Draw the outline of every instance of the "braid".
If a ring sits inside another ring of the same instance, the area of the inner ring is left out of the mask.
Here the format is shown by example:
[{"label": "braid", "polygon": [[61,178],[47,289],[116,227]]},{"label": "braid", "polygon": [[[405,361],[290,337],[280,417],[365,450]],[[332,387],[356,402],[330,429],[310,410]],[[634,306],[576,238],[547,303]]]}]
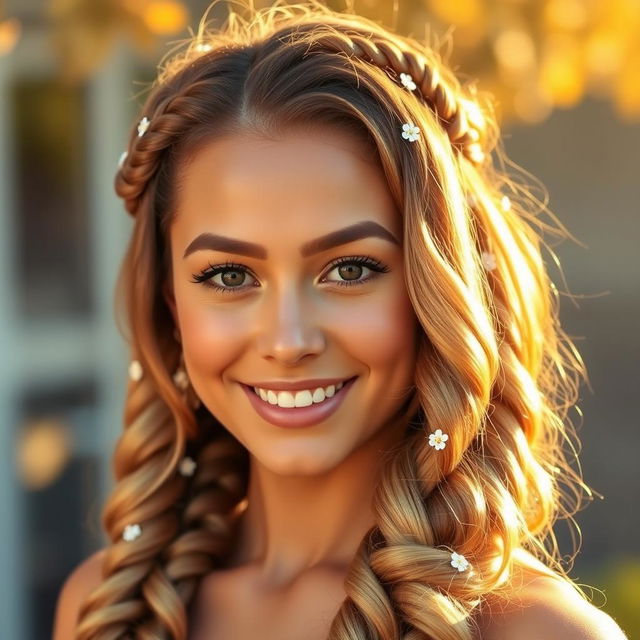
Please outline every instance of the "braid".
[{"label": "braid", "polygon": [[[401,46],[403,38],[374,38],[353,30],[342,32],[332,27],[331,20],[324,24],[302,22],[293,27],[283,27],[263,46],[262,57],[266,56],[274,45],[279,47],[281,42],[288,38],[291,45],[300,46],[307,45],[307,50],[326,51],[362,60],[394,75],[409,74],[416,83],[418,90],[447,134],[453,147],[459,150],[472,164],[481,165],[487,160],[483,145],[487,144],[486,124],[477,105],[467,98],[462,97],[462,90],[458,81],[441,66],[435,58],[412,48]],[[133,127],[130,136],[130,150],[116,175],[115,190],[124,201],[125,208],[131,215],[135,215],[141,194],[158,167],[162,153],[180,141],[186,131],[210,118],[212,105],[205,99],[216,76],[215,62],[225,54],[222,48],[204,54],[191,52],[181,61],[175,60],[174,65],[180,71],[172,77],[168,72],[164,82],[142,110],[150,122],[149,130],[141,137]],[[253,52],[253,48],[247,51],[247,59]]]},{"label": "braid", "polygon": [[[381,638],[397,640],[431,640],[471,640],[473,623],[470,614],[481,601],[481,596],[497,579],[492,563],[499,552],[485,532],[497,529],[491,519],[491,509],[484,499],[475,468],[468,460],[469,453],[460,461],[455,459],[457,451],[465,451],[463,425],[456,423],[453,416],[444,417],[441,410],[431,406],[430,417],[440,424],[450,424],[450,456],[443,459],[428,446],[422,430],[410,436],[404,447],[385,466],[372,503],[378,525],[362,545],[345,582],[347,594],[355,607],[343,606],[332,628],[331,638]],[[453,548],[471,561],[472,569],[463,573],[453,572],[450,562]],[[347,629],[362,629],[357,634],[348,634]],[[446,377],[434,371],[433,378]],[[429,406],[428,398],[422,404]]]},{"label": "braid", "polygon": [[474,164],[483,164],[485,157],[481,144],[484,137],[484,124],[476,109],[469,108],[469,102],[455,96],[460,92],[460,86],[453,87],[454,80],[446,81],[439,71],[437,62],[428,58],[414,48],[403,48],[390,39],[374,38],[356,33],[345,34],[332,29],[327,35],[318,34],[316,29],[313,35],[314,46],[343,53],[350,57],[354,56],[374,64],[387,72],[389,68],[398,76],[403,73],[411,76],[424,99],[436,114],[454,146],[460,150]]},{"label": "braid", "polygon": [[196,456],[198,470],[187,493],[188,502],[182,501],[178,506],[183,516],[179,533],[163,550],[154,568],[154,574],[149,576],[142,588],[150,607],[150,615],[137,629],[137,638],[153,640],[160,638],[186,638],[188,634],[188,611],[193,602],[200,580],[211,571],[221,566],[232,549],[237,517],[241,514],[242,501],[246,494],[246,451],[233,439],[223,436],[201,445]]},{"label": "braid", "polygon": [[210,78],[197,78],[185,83],[184,93],[175,95],[175,87],[162,87],[157,96],[153,97],[144,109],[152,123],[143,136],[139,136],[134,126],[131,134],[130,151],[116,176],[115,185],[116,192],[124,201],[125,208],[131,215],[135,215],[142,194],[148,182],[157,170],[163,152],[177,143],[188,129],[198,123],[204,121],[209,114],[203,108],[203,104],[210,108],[203,96],[210,91]]},{"label": "braid", "polygon": [[[176,422],[174,416],[157,391],[149,375],[130,387],[125,412],[126,427],[116,445],[114,466],[117,482],[103,510],[103,525],[111,540],[103,564],[103,582],[83,603],[76,632],[76,640],[99,640],[133,638],[144,640],[187,637],[187,608],[192,601],[200,579],[223,562],[232,547],[234,527],[242,500],[246,494],[246,450],[224,432],[211,416],[204,415],[198,420],[202,427],[200,438],[191,444],[198,471],[190,480],[176,472],[167,477],[160,487],[143,500],[145,490],[165,471],[167,456],[176,440]],[[125,542],[120,539],[126,524],[141,522],[144,534],[134,541]]]}]

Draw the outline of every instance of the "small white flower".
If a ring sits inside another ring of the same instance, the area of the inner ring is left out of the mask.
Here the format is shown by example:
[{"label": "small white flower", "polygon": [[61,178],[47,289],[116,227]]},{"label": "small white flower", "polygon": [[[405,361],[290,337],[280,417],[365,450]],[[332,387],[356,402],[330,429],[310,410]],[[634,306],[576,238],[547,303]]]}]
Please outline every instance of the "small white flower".
[{"label": "small white flower", "polygon": [[130,378],[135,381],[139,381],[142,377],[143,371],[141,364],[138,360],[131,360],[128,371]]},{"label": "small white flower", "polygon": [[201,53],[205,53],[211,50],[212,49],[212,45],[208,43],[204,43],[200,42],[195,47],[196,51],[200,52]]},{"label": "small white flower", "polygon": [[192,458],[187,456],[182,459],[179,468],[179,472],[184,476],[192,476],[194,472],[196,467],[196,462]]},{"label": "small white flower", "polygon": [[458,569],[459,572],[462,572],[468,569],[470,565],[464,556],[455,552],[451,552],[451,566]]},{"label": "small white flower", "polygon": [[412,123],[406,123],[402,125],[402,137],[409,140],[411,142],[416,141],[418,138],[420,130],[417,126]]},{"label": "small white flower", "polygon": [[189,380],[186,372],[181,366],[176,371],[173,376],[174,383],[182,390],[186,389],[189,383]]},{"label": "small white flower", "polygon": [[429,445],[435,447],[435,450],[444,449],[449,436],[445,433],[443,433],[441,429],[437,429],[434,433],[429,434]]},{"label": "small white flower", "polygon": [[128,155],[128,151],[124,150],[126,151],[123,151],[119,158],[118,163],[118,167],[121,168],[122,168],[125,161]]},{"label": "small white flower", "polygon": [[400,73],[400,78],[402,85],[411,91],[416,90],[416,85],[412,78],[411,74],[404,73]]},{"label": "small white flower", "polygon": [[511,210],[511,203],[510,198],[506,195],[504,195],[501,200],[501,206],[504,212]]},{"label": "small white flower", "polygon": [[496,268],[497,264],[495,254],[488,252],[482,251],[482,262],[485,269],[490,271]]},{"label": "small white flower", "polygon": [[150,121],[145,115],[140,121],[137,128],[138,133],[138,137],[142,137],[149,127]]},{"label": "small white flower", "polygon": [[132,541],[138,538],[141,534],[141,528],[139,524],[132,524],[126,526],[122,535],[122,539],[126,541]]}]

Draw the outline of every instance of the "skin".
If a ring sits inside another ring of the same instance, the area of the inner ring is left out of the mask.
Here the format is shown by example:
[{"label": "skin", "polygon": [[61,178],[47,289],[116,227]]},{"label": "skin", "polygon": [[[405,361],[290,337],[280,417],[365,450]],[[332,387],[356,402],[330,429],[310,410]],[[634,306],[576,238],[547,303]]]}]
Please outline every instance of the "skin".
[{"label": "skin", "polygon": [[[307,575],[325,592],[329,583],[334,607],[344,598],[340,583],[363,535],[374,523],[370,502],[383,454],[400,441],[405,425],[396,415],[413,387],[418,324],[407,293],[403,271],[402,224],[380,166],[364,153],[358,140],[338,130],[289,131],[274,141],[249,135],[220,138],[207,144],[181,172],[176,218],[170,230],[172,273],[165,295],[181,335],[185,364],[193,387],[203,403],[248,450],[251,462],[247,509],[242,517],[238,547],[226,576],[240,576],[251,592],[283,603],[294,590],[311,598],[304,586]],[[255,412],[239,382],[335,377],[343,380],[356,374],[358,378],[337,411],[323,422],[299,429],[286,429],[265,421]],[[318,237],[363,221],[375,221],[398,239],[398,244],[379,237],[364,238],[302,258],[299,247]],[[206,248],[184,257],[185,250],[197,235],[208,232],[264,245],[268,254],[266,260]],[[193,281],[196,274],[227,261],[242,265],[246,271],[231,270],[213,277],[214,283],[237,291],[219,292]],[[389,269],[381,273],[351,263],[352,275],[331,265],[338,257],[370,256]],[[352,278],[361,282],[350,287],[335,284]]]}]

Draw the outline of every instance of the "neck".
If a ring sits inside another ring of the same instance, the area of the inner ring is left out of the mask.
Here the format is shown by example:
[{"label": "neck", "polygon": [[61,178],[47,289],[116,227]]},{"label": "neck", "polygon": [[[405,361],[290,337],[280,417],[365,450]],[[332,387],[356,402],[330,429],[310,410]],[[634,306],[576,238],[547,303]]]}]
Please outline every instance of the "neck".
[{"label": "neck", "polygon": [[239,542],[228,567],[251,566],[257,573],[261,582],[267,587],[279,588],[287,585],[311,570],[320,568],[345,573],[354,556],[363,537],[375,523],[372,507],[372,498],[387,452],[401,441],[407,424],[396,420],[393,424],[384,426],[372,437],[360,446],[347,458],[324,474],[284,476],[272,472],[251,456],[247,500],[248,505],[239,522]]}]

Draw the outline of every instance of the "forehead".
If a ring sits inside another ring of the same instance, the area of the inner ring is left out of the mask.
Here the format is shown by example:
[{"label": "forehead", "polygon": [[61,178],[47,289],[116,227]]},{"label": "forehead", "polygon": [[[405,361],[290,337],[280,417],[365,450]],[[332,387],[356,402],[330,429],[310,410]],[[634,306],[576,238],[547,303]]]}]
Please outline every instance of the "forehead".
[{"label": "forehead", "polygon": [[366,219],[375,221],[386,227],[397,237],[402,237],[402,223],[393,201],[382,169],[377,159],[356,137],[337,130],[324,128],[312,130],[291,130],[274,139],[247,134],[218,138],[206,144],[180,172],[180,185],[176,201],[176,216],[171,233],[173,240],[186,245],[194,235],[203,231],[215,231],[266,243],[271,235],[280,242],[299,242]]}]

